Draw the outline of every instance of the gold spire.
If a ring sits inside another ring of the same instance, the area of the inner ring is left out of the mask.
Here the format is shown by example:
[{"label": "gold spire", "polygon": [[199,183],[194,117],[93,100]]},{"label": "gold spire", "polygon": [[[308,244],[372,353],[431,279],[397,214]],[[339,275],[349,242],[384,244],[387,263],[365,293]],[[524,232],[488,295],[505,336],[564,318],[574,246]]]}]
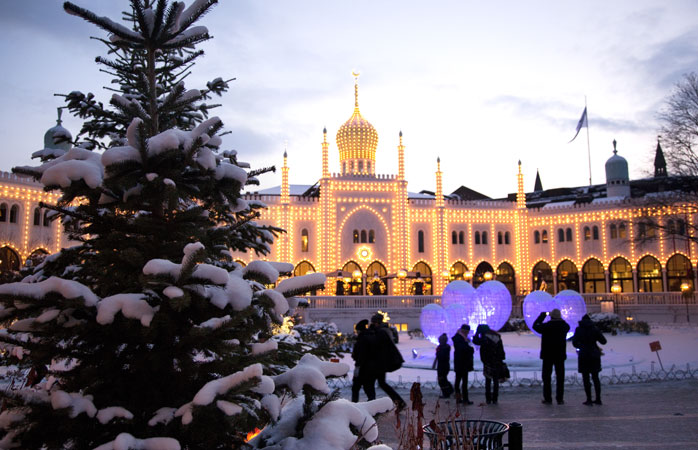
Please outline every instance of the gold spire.
[{"label": "gold spire", "polygon": [[352,75],[354,76],[355,82],[355,111],[359,111],[358,96],[358,78],[360,74],[358,71],[352,71]]}]

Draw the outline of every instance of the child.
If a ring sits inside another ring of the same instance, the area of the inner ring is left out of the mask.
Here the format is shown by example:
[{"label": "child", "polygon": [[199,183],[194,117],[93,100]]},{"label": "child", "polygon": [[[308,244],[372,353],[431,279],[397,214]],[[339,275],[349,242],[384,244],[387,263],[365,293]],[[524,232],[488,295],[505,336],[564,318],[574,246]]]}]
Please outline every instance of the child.
[{"label": "child", "polygon": [[439,345],[436,349],[436,357],[432,366],[432,369],[437,368],[437,380],[442,391],[442,395],[441,398],[449,398],[453,391],[453,387],[447,378],[450,368],[450,346],[447,342],[449,337],[444,333],[439,338]]}]

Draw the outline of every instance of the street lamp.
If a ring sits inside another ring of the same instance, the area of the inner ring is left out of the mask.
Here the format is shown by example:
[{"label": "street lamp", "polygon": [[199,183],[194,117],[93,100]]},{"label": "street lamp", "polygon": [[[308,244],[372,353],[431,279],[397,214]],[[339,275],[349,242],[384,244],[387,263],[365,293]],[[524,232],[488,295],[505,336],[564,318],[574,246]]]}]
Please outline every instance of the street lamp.
[{"label": "street lamp", "polygon": [[407,271],[404,269],[399,269],[397,272],[397,279],[402,280],[401,284],[401,288],[403,295],[406,295],[405,290],[405,284],[404,280],[406,279],[407,275]]},{"label": "street lamp", "polygon": [[463,275],[465,280],[469,282],[472,280],[473,276],[473,272],[469,270],[466,270]]},{"label": "street lamp", "polygon": [[689,307],[689,298],[691,298],[693,291],[690,284],[686,282],[685,282],[681,284],[680,288],[685,301],[687,322],[690,322]]},{"label": "street lamp", "polygon": [[486,281],[488,281],[492,280],[493,276],[492,272],[486,271],[483,276]]},{"label": "street lamp", "polygon": [[622,291],[622,288],[620,284],[616,282],[612,285],[611,290],[611,291],[614,295],[614,314],[616,311],[616,303],[618,303],[619,295]]}]

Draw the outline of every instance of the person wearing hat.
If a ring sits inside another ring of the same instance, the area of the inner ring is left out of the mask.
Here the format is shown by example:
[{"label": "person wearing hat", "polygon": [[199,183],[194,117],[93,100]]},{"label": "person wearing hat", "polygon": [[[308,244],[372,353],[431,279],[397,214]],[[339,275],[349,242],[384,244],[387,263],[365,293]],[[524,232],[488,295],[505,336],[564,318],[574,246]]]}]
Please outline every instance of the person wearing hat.
[{"label": "person wearing hat", "polygon": [[504,350],[501,335],[484,324],[479,324],[472,341],[475,345],[480,345],[480,358],[483,364],[483,374],[485,378],[485,392],[487,404],[497,404],[498,400],[499,381],[503,376],[503,362],[506,356]]},{"label": "person wearing hat", "polygon": [[[578,372],[582,374],[583,384],[586,396],[586,401],[582,404],[587,405],[597,404],[601,406],[601,387],[599,377],[599,373],[601,370],[601,351],[598,346],[597,342],[603,345],[608,342],[601,332],[594,324],[589,316],[586,313],[579,322],[579,324],[572,339],[573,346],[577,349],[578,355]],[[595,399],[592,403],[591,390],[591,384],[590,377],[593,381],[595,390]]]},{"label": "person wearing hat", "polygon": [[556,400],[558,404],[564,404],[564,386],[565,374],[564,363],[566,359],[566,339],[570,326],[563,320],[559,309],[554,309],[549,313],[550,321],[543,323],[548,313],[542,311],[533,324],[533,329],[541,335],[541,344],[540,359],[542,359],[543,399],[542,404],[552,404],[552,394],[551,383],[552,371],[554,367],[556,378]]},{"label": "person wearing hat", "polygon": [[379,386],[395,403],[398,410],[402,410],[406,406],[406,402],[402,398],[386,381],[386,362],[396,353],[400,355],[393,340],[393,335],[387,324],[383,324],[383,314],[377,313],[371,317],[371,323],[367,333],[366,360],[361,366],[361,377],[365,377],[363,385],[369,400],[375,399],[375,384],[377,380]]},{"label": "person wearing hat", "polygon": [[[362,386],[364,385],[365,377],[361,377],[361,367],[364,363],[366,358],[368,341],[367,337],[369,320],[364,319],[355,324],[355,330],[357,337],[352,352],[352,358],[355,362],[352,384],[352,402],[356,403],[359,399],[359,394]],[[368,393],[364,386],[364,391],[368,396]]]},{"label": "person wearing hat", "polygon": [[473,363],[474,350],[470,343],[469,335],[470,329],[470,325],[463,324],[452,338],[454,350],[455,393],[458,403],[471,404],[474,402],[469,401],[468,390],[468,373],[474,370]]}]

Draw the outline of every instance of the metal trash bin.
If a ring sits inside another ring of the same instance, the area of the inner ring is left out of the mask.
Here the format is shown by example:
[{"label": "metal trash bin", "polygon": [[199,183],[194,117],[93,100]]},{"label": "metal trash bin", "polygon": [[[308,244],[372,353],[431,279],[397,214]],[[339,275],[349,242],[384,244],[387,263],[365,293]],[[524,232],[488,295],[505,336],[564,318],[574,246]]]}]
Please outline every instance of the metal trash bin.
[{"label": "metal trash bin", "polygon": [[465,420],[461,419],[441,422],[437,422],[435,430],[431,425],[426,425],[423,429],[431,448],[443,450],[449,449],[460,450],[471,449],[475,450],[494,449],[504,449],[503,439],[504,435],[509,429],[509,425],[502,422],[486,420]]}]

